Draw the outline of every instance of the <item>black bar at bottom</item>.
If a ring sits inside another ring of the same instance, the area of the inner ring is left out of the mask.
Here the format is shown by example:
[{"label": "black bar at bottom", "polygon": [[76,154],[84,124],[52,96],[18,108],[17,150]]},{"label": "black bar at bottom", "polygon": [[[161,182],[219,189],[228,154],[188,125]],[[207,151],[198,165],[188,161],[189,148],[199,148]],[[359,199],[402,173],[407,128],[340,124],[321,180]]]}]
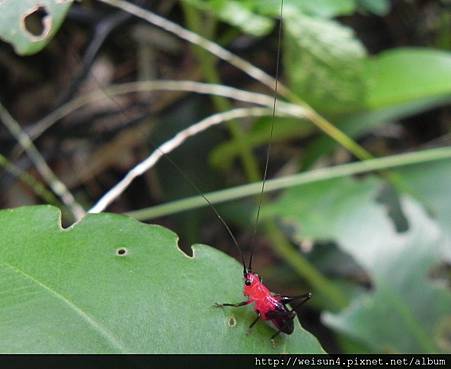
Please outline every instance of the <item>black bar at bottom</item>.
[{"label": "black bar at bottom", "polygon": [[410,367],[415,368],[451,368],[451,354],[380,354],[306,355],[302,354],[294,355],[267,355],[263,354],[241,355],[136,355],[129,354],[117,355],[84,355],[68,354],[62,355],[48,354],[2,354],[0,358],[0,369],[7,369],[107,369],[146,369],[150,368],[179,369],[242,369],[257,368],[261,369],[270,368],[400,368]]}]

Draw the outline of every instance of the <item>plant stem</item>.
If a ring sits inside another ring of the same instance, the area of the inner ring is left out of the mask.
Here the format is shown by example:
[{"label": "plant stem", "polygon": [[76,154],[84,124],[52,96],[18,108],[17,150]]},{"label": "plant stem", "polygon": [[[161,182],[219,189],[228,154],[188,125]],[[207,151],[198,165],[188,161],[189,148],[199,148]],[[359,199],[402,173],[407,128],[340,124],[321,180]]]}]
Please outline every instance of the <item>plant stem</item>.
[{"label": "plant stem", "polygon": [[[256,161],[253,157],[251,150],[243,139],[244,135],[244,131],[239,123],[235,121],[230,121],[227,125],[234,140],[238,145],[241,159],[246,175],[250,181],[257,181],[260,177],[258,167]],[[220,84],[221,82],[215,66],[216,60],[212,54],[193,44],[193,50],[200,64],[202,72],[208,83]],[[205,29],[201,28],[203,23],[197,10],[185,2],[181,2],[184,11],[188,26],[191,29],[204,37],[212,38],[214,27],[207,28],[210,34],[205,34]],[[212,95],[212,99],[216,109],[220,111],[227,111],[233,108],[231,105],[224,97]]]},{"label": "plant stem", "polygon": [[[299,275],[303,277],[316,289],[325,293],[329,294],[329,298],[338,307],[344,307],[346,303],[346,299],[342,296],[341,292],[337,289],[312,265],[303,257],[301,253],[295,251],[287,240],[285,236],[272,220],[268,219],[264,223],[265,232],[272,241],[275,250],[288,264],[292,266]],[[252,149],[244,139],[245,135],[245,131],[239,123],[231,120],[228,124],[229,130],[237,146],[247,179],[254,182],[261,178],[259,171],[257,162],[252,153]],[[200,48],[195,46],[194,50],[200,63],[202,70],[207,82],[217,84],[221,83],[220,77],[217,72],[215,65],[216,61],[213,55]],[[198,11],[183,1],[182,6],[184,10],[189,28],[193,30],[199,34],[208,38],[212,38],[212,34],[203,34],[203,30],[200,26],[202,23]],[[212,96],[213,102],[216,108],[222,111],[226,111],[232,108],[228,100],[220,96]],[[260,206],[265,202],[265,196],[262,194]]]},{"label": "plant stem", "polygon": [[[295,186],[347,176],[365,173],[403,166],[423,163],[431,161],[447,159],[451,158],[451,147],[439,148],[424,150],[411,153],[395,155],[331,167],[318,169],[298,174],[270,180],[266,181],[265,190],[267,192],[274,191]],[[126,214],[141,220],[147,220],[184,211],[207,206],[204,199],[199,196],[191,197],[135,211],[129,212]],[[258,194],[261,189],[261,182],[257,182],[205,194],[212,204],[216,204],[239,199]]]},{"label": "plant stem", "polygon": [[[188,30],[176,24],[149,11],[123,0],[98,0],[100,1],[128,12],[177,36],[208,51],[208,52],[229,63],[263,84],[273,91],[275,83],[274,78],[252,64],[225,49],[216,43],[198,34]],[[305,102],[280,82],[278,84],[278,91],[279,95],[286,97],[288,100],[309,110],[310,121],[358,158],[362,160],[372,158],[371,154],[362,147],[350,137],[341,131],[325,118],[320,115],[316,112]]]},{"label": "plant stem", "polygon": [[40,197],[47,203],[53,204],[61,208],[62,203],[54,196],[52,192],[48,191],[42,183],[35,179],[35,178],[12,163],[0,153],[0,164],[4,169],[8,171],[14,176],[27,185]]},{"label": "plant stem", "polygon": [[27,133],[22,128],[19,123],[15,120],[4,106],[0,102],[0,119],[11,134],[23,148],[43,178],[47,183],[54,193],[58,195],[62,202],[65,204],[72,214],[75,220],[81,219],[86,213],[82,206],[77,202],[72,194],[61,180],[56,176],[31,140]]},{"label": "plant stem", "polygon": [[347,299],[340,289],[338,288],[318,271],[303,254],[298,251],[288,242],[283,234],[272,221],[264,221],[264,226],[274,246],[276,253],[282,258],[301,276],[317,291],[331,301],[334,307],[338,309],[344,308],[347,304]]}]

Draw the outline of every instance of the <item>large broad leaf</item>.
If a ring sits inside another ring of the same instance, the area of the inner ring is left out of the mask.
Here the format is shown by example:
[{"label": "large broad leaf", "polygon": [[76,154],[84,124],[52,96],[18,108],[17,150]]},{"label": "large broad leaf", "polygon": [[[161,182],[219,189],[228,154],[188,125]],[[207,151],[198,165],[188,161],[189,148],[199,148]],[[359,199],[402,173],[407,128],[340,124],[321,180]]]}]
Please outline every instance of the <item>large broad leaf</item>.
[{"label": "large broad leaf", "polygon": [[238,310],[212,308],[214,302],[241,302],[242,269],[235,260],[210,247],[198,245],[193,247],[194,258],[188,257],[177,248],[177,235],[159,226],[143,224],[127,217],[109,214],[89,215],[77,225],[65,230],[60,227],[60,211],[48,206],[39,206],[0,211],[0,287],[1,291],[0,316],[0,352],[61,352],[102,353],[136,352],[159,353],[230,353],[323,352],[317,340],[297,324],[293,336],[281,336],[274,348],[269,339],[274,330],[264,324],[258,324],[250,335],[246,335],[246,329],[256,315],[249,306]]},{"label": "large broad leaf", "polygon": [[449,336],[451,313],[451,293],[447,288],[429,279],[428,272],[443,259],[443,237],[437,225],[418,204],[409,199],[402,200],[403,208],[409,227],[406,233],[397,233],[383,205],[375,201],[382,183],[378,179],[370,177],[364,180],[356,181],[349,178],[338,179],[295,188],[289,191],[273,206],[265,209],[265,214],[275,214],[296,227],[299,239],[322,240],[333,240],[367,272],[373,285],[373,290],[354,299],[350,306],[337,314],[325,314],[324,319],[327,324],[349,335],[368,346],[373,352],[424,352],[449,351],[448,342],[442,338]]},{"label": "large broad leaf", "polygon": [[[451,53],[427,48],[396,48],[367,59],[364,63],[365,67],[362,78],[366,81],[367,90],[365,95],[364,110],[352,113],[336,122],[340,129],[352,137],[358,137],[378,127],[438,106],[449,104],[451,99]],[[336,142],[327,137],[321,137],[311,144],[307,149],[305,164],[309,165],[319,157],[329,152],[336,146]]]},{"label": "large broad leaf", "polygon": [[[317,0],[313,1],[309,0],[284,0],[284,14],[288,14],[299,13],[316,17],[322,17],[329,18],[342,15],[348,15],[353,13],[356,8],[356,4],[355,0]],[[259,0],[242,0],[241,2],[254,9],[256,12],[273,16],[279,16],[280,12],[281,0],[267,0],[263,1]]]},{"label": "large broad leaf", "polygon": [[448,261],[451,262],[451,201],[449,201],[451,186],[451,160],[443,160],[425,164],[419,165],[412,167],[402,168],[396,171],[409,183],[411,183],[416,195],[425,205],[431,216],[435,218],[443,233],[444,237],[443,247],[443,251]]},{"label": "large broad leaf", "polygon": [[4,0],[0,2],[0,38],[12,44],[18,54],[26,55],[35,53],[39,51],[49,42],[60,26],[73,0]]},{"label": "large broad leaf", "polygon": [[365,74],[370,83],[367,102],[366,106],[372,110],[404,103],[418,101],[425,98],[438,97],[451,94],[451,56],[451,52],[422,48],[399,48],[384,52],[368,60]]},{"label": "large broad leaf", "polygon": [[363,64],[366,54],[365,48],[354,35],[352,30],[331,20],[310,17],[300,14],[285,16],[285,25],[284,60],[291,89],[319,111],[331,114],[341,114],[359,109],[365,102],[366,86],[363,77]]}]

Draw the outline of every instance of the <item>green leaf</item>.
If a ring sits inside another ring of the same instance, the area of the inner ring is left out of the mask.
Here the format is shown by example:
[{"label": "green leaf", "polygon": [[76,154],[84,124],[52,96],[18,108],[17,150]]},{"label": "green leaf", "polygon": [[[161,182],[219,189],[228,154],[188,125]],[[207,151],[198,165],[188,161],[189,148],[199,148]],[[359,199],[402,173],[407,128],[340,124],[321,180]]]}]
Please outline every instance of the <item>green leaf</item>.
[{"label": "green leaf", "polygon": [[349,15],[353,13],[356,7],[355,0],[318,0],[314,1],[308,0],[286,0],[286,8],[292,7],[303,13],[307,15],[331,18],[337,16]]},{"label": "green leaf", "polygon": [[[427,97],[417,101],[409,102],[371,111],[362,112],[351,114],[344,118],[337,121],[337,126],[345,133],[351,137],[359,137],[372,131],[383,125],[432,109],[436,107],[445,105],[451,103],[451,95],[447,96]],[[308,168],[320,157],[329,153],[337,146],[337,143],[329,137],[323,135],[313,141],[307,148],[303,158],[303,168]]]},{"label": "green leaf", "polygon": [[[273,133],[272,142],[276,142],[288,139],[293,139],[297,137],[304,137],[312,132],[313,126],[308,122],[297,119],[282,117],[277,117],[277,121],[275,124],[277,128]],[[240,144],[233,139],[224,143],[217,145],[212,151],[209,157],[209,161],[215,168],[227,169],[233,164],[233,160],[240,154]],[[242,138],[250,148],[254,149],[269,142],[270,125],[272,124],[272,117],[265,117],[258,120],[251,131],[245,133]]]},{"label": "green leaf", "polygon": [[0,38],[12,44],[17,53],[23,55],[28,55],[36,53],[45,47],[57,31],[61,24],[73,0],[4,0],[0,2]]},{"label": "green leaf", "polygon": [[290,86],[296,93],[316,109],[324,113],[337,114],[358,110],[365,103],[367,87],[363,78],[363,70],[366,51],[360,41],[356,39],[352,30],[333,21],[300,15],[286,16],[284,22],[286,29],[284,47],[284,61]]},{"label": "green leaf", "polygon": [[[442,346],[440,331],[444,328],[444,324],[450,318],[451,304],[451,294],[445,287],[431,281],[428,273],[442,258],[439,252],[439,245],[443,242],[437,226],[415,202],[403,200],[404,213],[409,222],[409,231],[396,237],[387,238],[385,244],[380,244],[381,250],[367,250],[374,253],[374,258],[380,258],[379,265],[372,272],[374,291],[357,299],[344,311],[339,314],[325,314],[324,321],[331,326],[365,342],[376,350],[392,352],[449,352],[449,347]],[[383,229],[374,229],[373,233],[366,235],[370,239],[378,232],[383,232]],[[354,244],[354,249],[358,246]]]},{"label": "green leaf", "polygon": [[391,5],[389,0],[357,0],[358,6],[359,8],[379,16],[382,16],[387,15],[390,10]]},{"label": "green leaf", "polygon": [[410,229],[404,233],[397,233],[383,205],[375,201],[382,184],[375,176],[360,181],[344,178],[298,187],[286,192],[277,203],[265,209],[265,214],[277,215],[294,226],[297,231],[297,238],[313,240],[333,240],[367,272],[373,284],[373,290],[354,299],[349,307],[336,314],[329,313],[324,315],[324,321],[332,327],[367,345],[374,352],[428,352],[447,351],[446,347],[441,346],[439,335],[450,315],[451,307],[451,294],[445,287],[431,281],[428,276],[428,271],[443,259],[443,237],[436,223],[426,215],[425,211],[411,199],[403,199],[402,207]]},{"label": "green leaf", "polygon": [[293,224],[296,228],[298,239],[324,240],[322,241],[336,240],[340,245],[347,242],[348,238],[355,238],[357,227],[364,234],[366,229],[361,229],[361,218],[363,214],[374,211],[372,201],[377,193],[379,186],[377,179],[371,177],[364,181],[358,182],[345,177],[291,188],[275,203],[267,206],[264,213],[266,216],[273,215],[281,216],[283,220]]},{"label": "green leaf", "polygon": [[[202,10],[211,12],[223,21],[233,25],[241,29],[245,32],[257,36],[261,36],[267,33],[271,30],[273,23],[273,17],[280,17],[280,11],[281,1],[279,0],[216,0],[182,0]],[[315,17],[331,18],[336,16],[352,14],[356,8],[355,0],[317,0],[313,2],[310,0],[284,0],[283,16],[292,15],[309,15]]]},{"label": "green leaf", "polygon": [[[188,257],[177,248],[177,235],[159,226],[143,224],[131,218],[110,214],[89,215],[79,223],[67,229],[60,228],[60,213],[55,207],[39,206],[0,211],[0,231],[1,243],[0,266],[2,299],[0,306],[0,352],[117,353],[125,352],[164,353],[230,353],[323,352],[317,340],[297,324],[293,336],[282,336],[274,349],[268,337],[275,331],[260,322],[249,336],[244,333],[255,315],[250,306],[240,309],[220,309],[211,307],[216,302],[237,302],[242,300],[242,273],[240,264],[226,255],[208,246],[197,245],[193,247],[194,258]],[[119,255],[120,250],[126,251],[124,255]]]},{"label": "green leaf", "polygon": [[[336,16],[352,14],[356,8],[355,0],[318,0],[314,1],[308,0],[284,0],[284,15],[299,13],[316,17],[332,18]],[[280,0],[267,0],[263,1],[259,0],[242,0],[241,2],[251,8],[256,12],[267,15],[274,16],[280,16]]]},{"label": "green leaf", "polygon": [[212,13],[221,20],[237,27],[247,33],[257,36],[261,36],[267,33],[271,30],[274,21],[271,19],[253,12],[253,6],[245,1],[231,0],[183,0],[188,3],[204,11],[208,11]]},{"label": "green leaf", "polygon": [[366,74],[370,87],[368,92],[367,107],[371,110],[419,100],[426,98],[437,97],[451,94],[451,56],[451,52],[442,51],[424,48],[397,48],[380,54],[368,60]]},{"label": "green leaf", "polygon": [[416,194],[419,199],[426,207],[430,213],[437,221],[444,235],[444,241],[441,245],[444,253],[448,261],[451,262],[451,202],[447,201],[451,187],[451,160],[443,160],[419,165],[412,167],[399,168],[396,172],[402,176],[407,182],[412,183]]},{"label": "green leaf", "polygon": [[[448,104],[451,100],[451,84],[447,81],[451,80],[451,53],[427,48],[396,48],[365,60],[364,77],[366,89],[364,106],[342,118],[336,122],[340,129],[352,137],[359,137],[382,125],[407,117],[432,108]],[[329,152],[336,146],[335,142],[326,137],[321,137],[311,144],[307,149],[305,165],[310,165],[319,157]]]}]

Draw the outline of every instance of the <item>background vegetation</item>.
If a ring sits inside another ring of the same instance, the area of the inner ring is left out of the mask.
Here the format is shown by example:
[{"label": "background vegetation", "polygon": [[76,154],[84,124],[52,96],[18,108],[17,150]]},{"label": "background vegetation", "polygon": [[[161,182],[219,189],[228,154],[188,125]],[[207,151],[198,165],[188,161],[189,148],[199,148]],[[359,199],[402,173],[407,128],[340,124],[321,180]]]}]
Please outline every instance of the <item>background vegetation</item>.
[{"label": "background vegetation", "polygon": [[[296,105],[301,118],[285,113],[275,120],[268,177],[280,180],[267,182],[257,237],[253,238],[258,195],[262,178],[271,123],[270,112],[244,111],[243,119],[234,119],[192,137],[138,178],[107,209],[172,229],[180,238],[181,249],[191,255],[191,243],[209,244],[235,257],[239,256],[228,234],[186,177],[190,178],[217,207],[246,251],[255,244],[255,268],[272,290],[289,296],[312,290],[314,298],[298,312],[304,329],[314,334],[327,352],[449,352],[451,348],[451,304],[450,283],[451,241],[451,150],[448,146],[450,136],[451,66],[451,5],[449,1],[365,0],[284,0],[278,114]],[[166,80],[206,82],[261,93],[271,101],[277,56],[280,2],[276,0],[218,0],[138,1],[134,3],[220,45],[252,64],[239,69],[206,50],[203,40],[193,46],[176,35],[98,1],[69,2],[40,1],[46,5],[38,9],[31,0],[0,4],[0,36],[9,43],[0,43],[0,187],[0,206],[5,209],[34,204],[52,204],[63,210],[63,224],[69,225],[156,148],[178,132],[211,115],[249,106],[253,101],[239,101],[210,93],[200,95],[180,86],[169,92],[129,84],[127,93],[113,86],[133,81]],[[28,208],[0,213],[0,233],[6,302],[0,308],[7,339],[0,341],[2,351],[64,351],[247,352],[272,350],[265,340],[272,330],[261,326],[251,339],[243,335],[252,312],[233,312],[197,309],[222,299],[240,302],[240,268],[223,255],[203,246],[190,264],[175,251],[176,237],[162,228],[147,228],[127,219],[108,215],[91,215],[68,233],[57,229],[58,214],[50,208]],[[313,337],[299,328],[295,336],[283,340],[285,352],[314,352],[322,350]],[[70,340],[55,339],[52,318],[60,317],[59,325],[77,326],[82,312],[93,319]],[[21,342],[18,328],[32,325],[37,336],[47,327],[46,335],[54,338],[37,347],[33,334]],[[173,320],[187,322],[178,342],[164,341]],[[118,249],[134,243],[159,244],[151,253],[145,248],[122,257]],[[133,318],[111,324],[125,308]],[[248,76],[254,65],[270,75]],[[36,320],[29,307],[41,306],[40,320]],[[185,315],[180,309],[187,300],[192,302]],[[106,301],[117,295],[115,309]],[[195,341],[188,333],[197,326]],[[137,346],[137,337],[150,337]],[[147,326],[157,327],[152,331],[139,331]],[[239,330],[223,329],[233,327],[237,318]]]}]

